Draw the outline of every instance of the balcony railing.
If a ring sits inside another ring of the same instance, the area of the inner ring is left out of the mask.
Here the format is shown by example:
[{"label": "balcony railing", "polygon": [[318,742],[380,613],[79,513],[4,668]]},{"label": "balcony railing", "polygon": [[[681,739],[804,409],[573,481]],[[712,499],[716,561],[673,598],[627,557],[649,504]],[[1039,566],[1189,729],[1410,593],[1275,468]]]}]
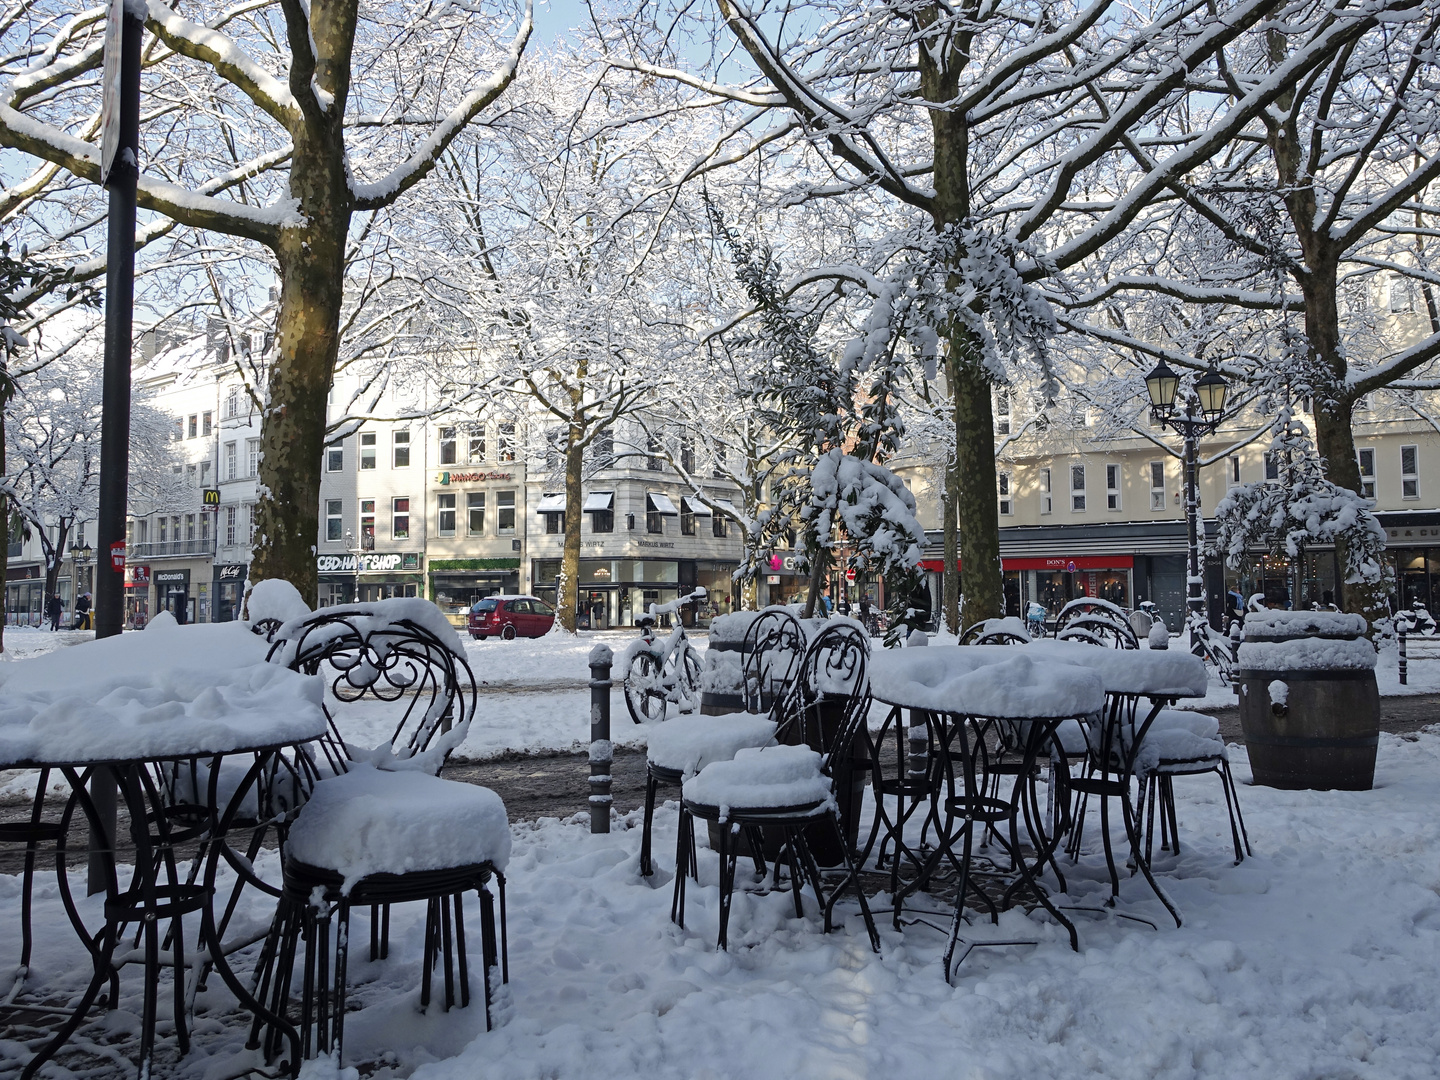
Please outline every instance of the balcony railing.
[{"label": "balcony railing", "polygon": [[130,545],[127,554],[127,559],[133,561],[159,558],[193,556],[214,556],[216,542],[214,538],[160,542],[143,542]]}]

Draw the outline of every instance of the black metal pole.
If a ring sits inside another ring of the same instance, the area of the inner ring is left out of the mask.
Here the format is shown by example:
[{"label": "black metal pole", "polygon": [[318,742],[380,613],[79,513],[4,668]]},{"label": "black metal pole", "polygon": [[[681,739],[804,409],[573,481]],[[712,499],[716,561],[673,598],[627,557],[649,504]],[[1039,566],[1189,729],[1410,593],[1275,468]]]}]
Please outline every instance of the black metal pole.
[{"label": "black metal pole", "polygon": [[612,779],[611,772],[613,756],[610,721],[610,696],[613,653],[608,645],[601,643],[594,646],[589,656],[591,698],[590,792],[591,834],[610,833],[610,816],[612,801]]},{"label": "black metal pole", "polygon": [[1197,471],[1198,443],[1198,427],[1192,415],[1193,406],[1189,406],[1182,429],[1184,438],[1184,473],[1188,552],[1187,583],[1187,619],[1191,652],[1198,654],[1202,652],[1200,621],[1204,619],[1203,577],[1200,564],[1199,523],[1199,500]]},{"label": "black metal pole", "polygon": [[[121,634],[124,615],[124,572],[115,565],[114,554],[123,550],[126,531],[131,375],[139,108],[143,22],[130,16],[127,5],[124,9],[119,92],[119,136],[115,158],[107,182],[109,193],[99,501],[97,527],[97,558],[93,616],[97,639]],[[113,780],[101,782],[97,776],[90,793],[109,835],[91,828],[87,890],[92,895],[106,887],[105,857],[95,852],[114,849],[116,796]]]}]

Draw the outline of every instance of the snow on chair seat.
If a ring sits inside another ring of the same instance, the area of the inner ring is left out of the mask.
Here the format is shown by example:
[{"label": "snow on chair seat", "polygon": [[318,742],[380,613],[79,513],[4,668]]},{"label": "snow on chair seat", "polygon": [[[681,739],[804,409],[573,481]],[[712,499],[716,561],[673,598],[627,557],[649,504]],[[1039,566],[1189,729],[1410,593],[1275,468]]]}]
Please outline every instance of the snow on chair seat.
[{"label": "snow on chair seat", "polygon": [[742,749],[765,746],[774,740],[777,725],[770,717],[747,714],[730,714],[719,716],[678,716],[655,727],[649,731],[647,758],[649,764],[678,773],[683,777],[693,776],[712,763],[730,760]]},{"label": "snow on chair seat", "polygon": [[821,771],[822,755],[808,747],[788,745],[740,750],[731,760],[713,762],[683,784],[683,794],[687,803],[718,808],[720,822],[726,822],[734,810],[774,810],[811,815],[818,815],[835,809],[832,780]]}]

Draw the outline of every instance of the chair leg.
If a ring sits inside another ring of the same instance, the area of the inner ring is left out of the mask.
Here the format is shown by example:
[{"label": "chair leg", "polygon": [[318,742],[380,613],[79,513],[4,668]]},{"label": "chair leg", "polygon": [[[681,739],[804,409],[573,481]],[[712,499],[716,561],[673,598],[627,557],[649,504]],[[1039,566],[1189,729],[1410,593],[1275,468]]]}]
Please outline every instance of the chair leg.
[{"label": "chair leg", "polygon": [[1173,777],[1167,775],[1162,778],[1162,800],[1169,822],[1169,837],[1171,846],[1170,851],[1178,857],[1180,851],[1177,810],[1174,796]]},{"label": "chair leg", "polygon": [[439,949],[439,934],[437,905],[433,898],[427,901],[427,908],[422,955],[422,981],[420,1002],[421,1012],[427,1011],[431,998],[431,986],[434,966]]},{"label": "chair leg", "polygon": [[[460,1001],[461,1008],[469,1007],[468,959],[465,936],[463,905],[463,892],[458,892],[453,895],[454,920]],[[482,968],[488,977],[490,956],[487,952]]]},{"label": "chair leg", "polygon": [[1225,793],[1230,820],[1237,865],[1244,859],[1241,853],[1241,843],[1243,838],[1244,853],[1253,856],[1249,843],[1238,801],[1238,795],[1228,761],[1223,761],[1221,771],[1222,787]]},{"label": "chair leg", "polygon": [[444,970],[445,996],[445,1012],[454,1007],[455,1000],[454,944],[449,897],[440,897],[435,900],[442,943]]},{"label": "chair leg", "polygon": [[967,818],[963,826],[964,832],[962,854],[954,911],[947,943],[942,958],[945,981],[950,984],[952,963],[963,922],[963,911],[972,854],[973,822]]},{"label": "chair leg", "polygon": [[647,877],[653,875],[652,854],[652,834],[655,804],[657,796],[658,783],[654,775],[648,775],[647,779],[640,860],[640,875]]},{"label": "chair leg", "polygon": [[720,833],[720,909],[717,948],[728,951],[728,924],[733,893],[736,860],[735,839],[739,827],[728,822],[722,822]]},{"label": "chair leg", "polygon": [[[498,884],[499,926],[500,958],[502,974],[502,982],[508,985],[508,933],[506,909],[506,879],[502,872],[494,871],[494,877]],[[493,928],[492,930],[492,949],[493,947]]]},{"label": "chair leg", "polygon": [[685,895],[687,875],[682,871],[689,849],[689,841],[688,832],[694,828],[693,817],[684,808],[682,803],[677,830],[676,871],[672,895],[671,921],[683,929],[685,925],[684,920]]},{"label": "chair leg", "polygon": [[337,1062],[343,1058],[343,1031],[347,1000],[348,944],[351,908],[349,902],[342,897],[339,903],[338,912],[332,998],[333,1004],[333,1046]]},{"label": "chair leg", "polygon": [[495,965],[495,940],[494,901],[489,891],[482,886],[478,891],[481,907],[482,955],[482,966],[484,982],[484,997],[487,1031],[492,1030],[493,1024],[492,1011],[491,972]]},{"label": "chair leg", "polygon": [[[824,914],[824,930],[828,933],[831,928],[834,905],[847,885],[853,885],[861,910],[873,952],[880,953],[880,941],[877,928],[864,893],[859,874],[859,863],[852,858],[837,819],[831,814],[830,819],[835,835],[839,841],[846,866],[847,876],[832,892],[828,901],[821,897],[821,903]],[[819,898],[819,875],[816,869],[816,891]],[[898,861],[899,850],[897,846],[896,855]]]}]

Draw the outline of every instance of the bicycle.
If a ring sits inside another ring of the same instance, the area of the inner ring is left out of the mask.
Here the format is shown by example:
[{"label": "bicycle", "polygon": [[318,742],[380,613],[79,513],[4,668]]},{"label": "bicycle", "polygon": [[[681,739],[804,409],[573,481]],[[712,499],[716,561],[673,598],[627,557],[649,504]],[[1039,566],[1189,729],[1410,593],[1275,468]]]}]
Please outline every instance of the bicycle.
[{"label": "bicycle", "polygon": [[663,643],[657,641],[653,630],[661,615],[677,615],[684,606],[706,598],[707,591],[701,588],[688,595],[663,605],[650,605],[648,613],[637,620],[641,633],[621,657],[621,665],[626,672],[623,685],[627,707],[636,724],[665,719],[669,704],[676,703],[683,714],[699,709],[700,656],[686,636],[683,624],[679,620]]}]

